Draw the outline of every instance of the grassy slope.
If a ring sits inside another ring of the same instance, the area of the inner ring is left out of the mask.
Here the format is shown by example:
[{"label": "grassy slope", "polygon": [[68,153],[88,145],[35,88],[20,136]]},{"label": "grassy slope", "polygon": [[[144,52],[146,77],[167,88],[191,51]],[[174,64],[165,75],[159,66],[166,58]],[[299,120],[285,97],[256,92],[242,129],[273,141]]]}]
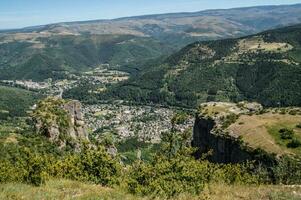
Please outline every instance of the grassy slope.
[{"label": "grassy slope", "polygon": [[287,145],[291,140],[282,140],[279,131],[281,129],[286,128],[294,131],[295,138],[297,138],[300,142],[301,140],[301,129],[296,127],[296,124],[301,122],[301,119],[298,119],[300,120],[296,123],[293,122],[295,121],[285,122],[284,123],[281,121],[269,127],[267,127],[268,129],[269,134],[273,137],[276,142],[281,148],[296,154],[301,155],[301,149],[300,147],[296,148],[288,148]]},{"label": "grassy slope", "polygon": [[[92,199],[98,199],[111,200],[111,199],[120,200],[151,199],[146,197],[139,197],[128,194],[119,188],[114,189],[101,187],[101,186],[66,180],[50,180],[44,186],[36,187],[18,183],[0,184],[0,199],[5,199],[10,200],[14,199],[35,200],[42,199],[46,200],[55,199],[66,199],[64,200],[79,199],[83,200]],[[296,200],[301,198],[301,187],[297,186],[293,187],[285,186],[235,186],[213,185],[209,185],[204,191],[201,196],[197,197],[186,195],[181,196],[175,199],[191,200],[194,199],[202,199],[221,200],[219,199],[230,200],[245,199],[252,200],[280,200],[284,199],[289,200]]]},{"label": "grassy slope", "polygon": [[294,115],[284,114],[286,115],[279,114],[265,113],[267,114],[249,116],[245,115],[241,116],[236,122],[229,127],[229,130],[233,131],[237,135],[242,136],[242,139],[252,147],[265,149],[268,152],[278,154],[283,154],[284,152],[289,153],[294,153],[300,155],[300,148],[292,149],[286,147],[286,142],[284,145],[283,140],[280,139],[280,135],[278,131],[282,128],[294,128],[298,139],[301,135],[300,130],[295,127],[301,122],[301,115]]}]

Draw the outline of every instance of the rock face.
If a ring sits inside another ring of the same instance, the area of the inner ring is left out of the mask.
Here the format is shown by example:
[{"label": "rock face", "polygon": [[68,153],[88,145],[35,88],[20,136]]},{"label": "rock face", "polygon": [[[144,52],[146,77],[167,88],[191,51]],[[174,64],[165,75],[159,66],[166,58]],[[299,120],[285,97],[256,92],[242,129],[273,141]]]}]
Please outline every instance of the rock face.
[{"label": "rock face", "polygon": [[66,110],[69,116],[70,120],[70,125],[69,134],[72,138],[76,139],[80,138],[81,139],[88,139],[88,135],[87,133],[85,124],[81,109],[82,109],[81,104],[79,101],[73,101],[75,100],[67,102],[63,107],[65,111]]},{"label": "rock face", "polygon": [[33,120],[35,123],[36,131],[40,134],[44,135],[49,138],[49,140],[57,144],[62,148],[68,144],[72,144],[75,148],[79,148],[79,140],[88,140],[88,136],[82,114],[81,109],[81,103],[78,101],[68,101],[57,98],[49,97],[39,102],[36,108],[33,113]]},{"label": "rock face", "polygon": [[244,145],[240,138],[234,134],[226,131],[227,126],[228,126],[236,120],[240,114],[245,114],[259,112],[263,107],[259,104],[255,103],[241,102],[237,104],[232,103],[214,102],[210,102],[201,105],[199,110],[196,116],[193,133],[193,137],[192,146],[199,148],[195,156],[199,158],[203,153],[207,153],[211,150],[213,151],[211,156],[209,158],[211,161],[219,163],[237,163],[253,159],[255,155],[253,150]]},{"label": "rock face", "polygon": [[211,150],[213,151],[210,160],[214,162],[221,163],[236,163],[251,159],[251,155],[248,151],[241,149],[239,141],[234,138],[230,137],[226,137],[223,135],[219,135],[212,132],[215,126],[214,120],[201,118],[197,115],[193,131],[193,140],[192,145],[198,148],[196,155],[197,158],[200,158],[201,154],[206,153]]}]

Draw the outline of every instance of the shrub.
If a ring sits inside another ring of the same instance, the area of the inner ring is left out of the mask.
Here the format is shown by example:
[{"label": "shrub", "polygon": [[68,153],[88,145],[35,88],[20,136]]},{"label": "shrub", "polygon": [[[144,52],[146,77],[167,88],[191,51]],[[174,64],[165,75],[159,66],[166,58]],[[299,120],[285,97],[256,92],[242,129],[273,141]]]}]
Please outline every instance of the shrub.
[{"label": "shrub", "polygon": [[294,135],[294,131],[289,129],[283,128],[284,129],[280,129],[279,131],[281,139],[285,140],[290,139],[292,139]]},{"label": "shrub", "polygon": [[87,181],[91,182],[105,186],[110,185],[110,186],[118,183],[121,172],[121,167],[118,161],[118,159],[114,158],[107,153],[103,147],[100,147],[96,149],[86,148],[80,153],[71,154],[67,156],[63,159],[56,162],[51,171],[53,176],[56,177],[72,179],[72,180]]},{"label": "shrub", "polygon": [[296,125],[297,128],[301,128],[301,123],[300,123]]},{"label": "shrub", "polygon": [[176,158],[171,160],[165,159],[160,159],[153,163],[149,164],[139,162],[133,165],[129,173],[128,188],[130,192],[135,194],[146,195],[165,196],[170,197],[175,196],[181,193],[199,194],[202,190],[206,181],[206,176],[203,172],[207,170],[202,171],[202,169],[209,166],[203,166],[197,161],[190,159],[182,159]]},{"label": "shrub", "polygon": [[128,173],[128,177],[127,186],[130,193],[144,195],[162,196],[170,198],[182,193],[188,193],[194,195],[199,194],[203,189],[205,185],[211,182],[221,182],[229,184],[238,183],[257,183],[257,178],[249,173],[250,169],[249,166],[238,165],[222,165],[210,163],[209,161],[197,160],[192,156],[195,151],[195,149],[189,147],[187,143],[188,137],[184,134],[178,134],[173,132],[163,134],[161,148],[150,163],[141,162],[141,161],[135,163],[130,169]]},{"label": "shrub", "polygon": [[273,167],[272,166],[273,175],[274,173],[273,179],[276,181],[273,183],[278,184],[284,184],[288,185],[295,184],[301,184],[301,165],[300,158],[294,158],[289,156],[285,156],[280,159],[279,159],[277,164]]},{"label": "shrub", "polygon": [[16,168],[10,161],[2,159],[0,159],[0,183],[9,182],[17,182],[22,181],[21,179],[23,170],[19,169]]},{"label": "shrub", "polygon": [[231,114],[226,116],[222,124],[222,129],[226,129],[227,128],[232,124],[236,122],[236,121],[239,117],[239,116],[233,113]]},{"label": "shrub", "polygon": [[36,155],[32,156],[29,156],[30,160],[27,161],[27,167],[26,172],[24,176],[24,182],[37,186],[39,186],[45,183],[45,182],[48,178],[47,165],[47,159],[44,158]]},{"label": "shrub", "polygon": [[4,158],[0,158],[0,182],[22,182],[38,186],[46,182],[49,176],[56,178],[65,178],[69,179],[95,183],[107,186],[118,184],[121,173],[121,168],[118,159],[111,157],[102,147],[95,149],[87,148],[78,153],[69,153],[61,158],[55,157],[51,154],[41,153],[43,154],[36,153],[27,148],[16,149],[9,157]]},{"label": "shrub", "polygon": [[175,125],[183,124],[187,121],[188,117],[188,116],[187,114],[183,112],[184,113],[177,113],[172,117],[171,122],[174,126]]},{"label": "shrub", "polygon": [[293,138],[295,139],[292,139],[292,141],[290,141],[287,145],[288,148],[297,148],[301,146],[301,144],[300,140],[297,139],[297,138]]},{"label": "shrub", "polygon": [[291,115],[296,115],[297,114],[297,110],[290,110],[289,113]]},{"label": "shrub", "polygon": [[39,155],[33,152],[27,148],[19,149],[19,152],[14,154],[10,159],[8,158],[2,160],[0,165],[1,175],[0,182],[22,182],[38,186],[42,184],[47,180],[48,176],[47,170],[48,164],[47,157]]},{"label": "shrub", "polygon": [[200,161],[196,160],[191,156],[178,155],[170,159],[163,157],[157,157],[152,163],[146,164],[148,163],[139,162],[135,163],[131,168],[129,172],[128,191],[134,194],[145,195],[162,196],[170,198],[178,195],[182,193],[188,193],[194,195],[198,195],[203,189],[205,185],[211,182],[219,182],[229,184],[248,184],[257,183],[257,178],[248,172],[249,168],[245,166],[237,164],[237,165],[232,164],[224,165],[214,164],[207,161]]}]

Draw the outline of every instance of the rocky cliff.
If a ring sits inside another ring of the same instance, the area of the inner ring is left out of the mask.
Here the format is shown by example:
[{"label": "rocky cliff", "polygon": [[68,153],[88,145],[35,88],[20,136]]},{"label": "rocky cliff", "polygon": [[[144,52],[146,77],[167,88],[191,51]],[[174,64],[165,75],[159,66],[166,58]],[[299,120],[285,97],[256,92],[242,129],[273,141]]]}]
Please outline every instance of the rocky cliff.
[{"label": "rocky cliff", "polygon": [[229,103],[216,103],[208,103],[202,104],[196,116],[193,132],[193,137],[192,146],[199,148],[195,156],[199,158],[204,153],[208,153],[210,150],[212,154],[209,159],[214,162],[223,163],[236,163],[252,159],[254,155],[253,151],[245,146],[242,141],[240,137],[232,133],[227,132],[227,127],[237,119],[238,115],[256,112],[262,109],[262,108],[259,104],[241,103],[241,107],[235,104]]},{"label": "rocky cliff", "polygon": [[223,163],[237,163],[246,160],[251,159],[251,156],[248,151],[242,149],[240,141],[236,138],[227,136],[223,134],[218,134],[214,133],[214,128],[216,125],[215,121],[211,119],[208,119],[197,116],[196,119],[193,131],[193,146],[198,148],[196,155],[199,159],[202,154],[207,152],[212,151],[212,155],[210,156],[210,160],[214,162]]},{"label": "rocky cliff", "polygon": [[33,119],[35,123],[36,131],[41,134],[49,138],[49,140],[57,144],[62,147],[66,146],[68,144],[74,147],[78,147],[81,140],[88,140],[88,136],[82,114],[81,109],[81,104],[79,101],[75,101],[71,100],[69,101],[57,98],[49,97],[39,102],[36,107],[32,115]]}]

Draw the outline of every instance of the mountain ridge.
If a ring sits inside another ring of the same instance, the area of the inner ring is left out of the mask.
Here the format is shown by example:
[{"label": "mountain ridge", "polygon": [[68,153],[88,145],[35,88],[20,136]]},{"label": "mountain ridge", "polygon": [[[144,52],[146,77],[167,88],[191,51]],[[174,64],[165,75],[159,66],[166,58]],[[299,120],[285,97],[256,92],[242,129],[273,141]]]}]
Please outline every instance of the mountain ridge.
[{"label": "mountain ridge", "polygon": [[214,12],[226,11],[233,10],[254,9],[259,8],[269,8],[290,7],[294,7],[296,6],[301,7],[301,3],[298,3],[294,4],[289,4],[269,5],[254,6],[242,7],[237,7],[222,9],[207,9],[198,11],[190,12],[176,12],[152,14],[138,15],[121,17],[106,19],[99,19],[83,20],[79,20],[67,22],[64,21],[46,24],[35,25],[31,26],[27,26],[19,28],[5,29],[0,29],[0,33],[6,32],[6,31],[10,32],[12,31],[29,30],[33,30],[48,26],[55,25],[65,24],[69,25],[74,24],[81,24],[98,22],[115,21],[123,20],[128,19],[135,19],[148,18],[155,17],[176,16],[182,15],[187,16],[192,16],[200,14],[208,14]]}]

